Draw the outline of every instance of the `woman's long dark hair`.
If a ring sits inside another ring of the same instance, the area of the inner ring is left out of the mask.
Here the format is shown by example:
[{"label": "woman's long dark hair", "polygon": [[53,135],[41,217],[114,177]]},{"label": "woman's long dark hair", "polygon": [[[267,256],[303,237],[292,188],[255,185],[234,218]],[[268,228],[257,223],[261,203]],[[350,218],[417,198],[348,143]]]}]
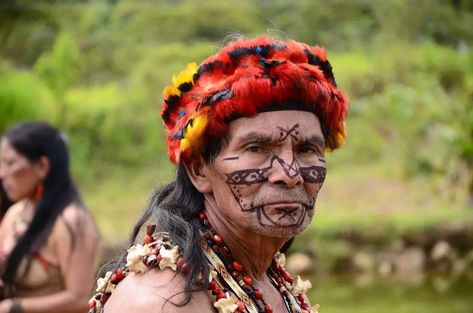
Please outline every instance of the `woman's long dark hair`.
[{"label": "woman's long dark hair", "polygon": [[0,180],[0,221],[2,220],[9,207],[13,204],[12,203],[8,197],[5,191],[1,182]]},{"label": "woman's long dark hair", "polygon": [[[50,167],[46,177],[42,182],[44,189],[43,197],[36,203],[35,212],[31,222],[24,234],[18,240],[7,260],[1,277],[8,291],[14,295],[14,287],[19,275],[19,266],[24,259],[31,260],[31,254],[39,250],[45,243],[52,230],[54,223],[69,204],[76,202],[81,203],[79,195],[70,176],[69,165],[69,157],[66,142],[57,129],[45,122],[39,121],[33,121],[14,125],[5,132],[4,137],[16,152],[27,158],[32,163],[38,162],[40,158],[44,156],[48,158]],[[72,238],[72,245],[74,245],[74,238]]]}]

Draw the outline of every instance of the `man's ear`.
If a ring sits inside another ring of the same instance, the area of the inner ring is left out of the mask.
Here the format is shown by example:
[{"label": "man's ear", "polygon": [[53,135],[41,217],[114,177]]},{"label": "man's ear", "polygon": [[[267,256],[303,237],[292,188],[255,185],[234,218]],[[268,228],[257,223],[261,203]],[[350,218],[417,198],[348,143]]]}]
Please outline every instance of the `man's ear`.
[{"label": "man's ear", "polygon": [[208,166],[201,157],[195,158],[189,161],[184,163],[186,169],[189,177],[191,181],[194,186],[199,192],[204,194],[207,193],[211,193],[213,190],[212,186],[210,182],[208,174],[209,174],[209,170]]}]

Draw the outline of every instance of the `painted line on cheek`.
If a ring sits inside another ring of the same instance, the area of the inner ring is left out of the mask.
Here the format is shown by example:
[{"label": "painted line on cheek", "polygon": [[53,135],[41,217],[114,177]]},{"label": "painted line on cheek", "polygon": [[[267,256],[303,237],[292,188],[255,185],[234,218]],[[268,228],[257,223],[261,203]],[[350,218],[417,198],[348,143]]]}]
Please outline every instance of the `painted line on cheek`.
[{"label": "painted line on cheek", "polygon": [[234,157],[232,157],[224,158],[223,161],[234,160],[236,160],[240,158],[237,156]]}]

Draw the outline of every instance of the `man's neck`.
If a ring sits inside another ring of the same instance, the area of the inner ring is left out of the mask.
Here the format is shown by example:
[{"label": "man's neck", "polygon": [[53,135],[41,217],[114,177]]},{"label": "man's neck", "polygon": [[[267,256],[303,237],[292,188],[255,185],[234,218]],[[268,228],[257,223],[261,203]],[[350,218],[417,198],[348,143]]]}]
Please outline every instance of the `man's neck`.
[{"label": "man's neck", "polygon": [[234,224],[233,222],[222,218],[217,214],[218,210],[216,207],[213,207],[214,203],[206,203],[206,215],[213,228],[222,238],[226,245],[231,249],[234,260],[240,262],[243,266],[244,270],[247,275],[251,276],[255,284],[268,282],[268,278],[266,274],[267,270],[270,266],[274,256],[288,239],[272,237],[256,233],[248,229],[242,229]]}]

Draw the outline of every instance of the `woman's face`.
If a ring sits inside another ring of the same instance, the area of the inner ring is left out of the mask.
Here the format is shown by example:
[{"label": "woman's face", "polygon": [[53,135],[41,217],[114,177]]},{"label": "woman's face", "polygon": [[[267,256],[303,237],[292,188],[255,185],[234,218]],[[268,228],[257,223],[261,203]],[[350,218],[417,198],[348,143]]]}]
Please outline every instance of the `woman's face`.
[{"label": "woman's face", "polygon": [[13,202],[27,198],[34,198],[35,193],[37,186],[45,177],[45,173],[40,162],[32,163],[24,156],[17,152],[6,138],[2,138],[0,145],[0,179],[8,196]]}]

